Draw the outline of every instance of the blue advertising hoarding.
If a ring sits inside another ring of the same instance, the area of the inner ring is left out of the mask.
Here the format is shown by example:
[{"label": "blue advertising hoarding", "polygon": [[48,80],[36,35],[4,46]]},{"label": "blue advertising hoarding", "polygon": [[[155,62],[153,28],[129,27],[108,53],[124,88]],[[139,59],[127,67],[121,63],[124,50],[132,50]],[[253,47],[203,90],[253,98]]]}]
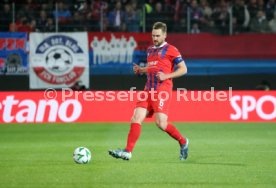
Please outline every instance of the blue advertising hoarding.
[{"label": "blue advertising hoarding", "polygon": [[18,33],[0,32],[0,74],[10,74],[8,75],[17,74],[28,74],[28,33]]}]

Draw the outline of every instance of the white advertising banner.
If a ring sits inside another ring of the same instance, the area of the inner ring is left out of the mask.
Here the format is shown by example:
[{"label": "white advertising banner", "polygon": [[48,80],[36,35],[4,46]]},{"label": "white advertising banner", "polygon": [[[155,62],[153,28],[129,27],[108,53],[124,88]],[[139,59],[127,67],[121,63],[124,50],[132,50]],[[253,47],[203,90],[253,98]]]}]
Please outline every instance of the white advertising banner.
[{"label": "white advertising banner", "polygon": [[67,87],[71,87],[77,83],[85,88],[89,88],[89,67],[88,44],[88,37],[86,32],[78,32],[74,33],[30,33],[30,53],[29,57],[30,63],[30,89],[62,88]]}]

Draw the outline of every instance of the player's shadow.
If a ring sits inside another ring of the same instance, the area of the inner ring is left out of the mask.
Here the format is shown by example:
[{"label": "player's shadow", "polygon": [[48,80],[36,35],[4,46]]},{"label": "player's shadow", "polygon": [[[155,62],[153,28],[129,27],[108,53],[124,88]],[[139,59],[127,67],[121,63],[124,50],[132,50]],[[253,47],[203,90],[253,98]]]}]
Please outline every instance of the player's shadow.
[{"label": "player's shadow", "polygon": [[232,163],[216,162],[202,162],[190,161],[186,161],[188,162],[184,164],[190,164],[205,165],[212,165],[227,166],[237,166],[244,167],[248,165],[241,163]]}]

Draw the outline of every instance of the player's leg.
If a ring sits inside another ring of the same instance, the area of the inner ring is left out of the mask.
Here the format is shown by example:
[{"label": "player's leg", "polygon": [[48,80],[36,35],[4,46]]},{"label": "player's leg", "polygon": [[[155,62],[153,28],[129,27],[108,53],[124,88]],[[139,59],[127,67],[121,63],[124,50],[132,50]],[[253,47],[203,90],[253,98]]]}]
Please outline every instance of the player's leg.
[{"label": "player's leg", "polygon": [[164,113],[160,112],[156,112],[158,113],[155,113],[155,121],[157,126],[161,129],[166,132],[173,138],[179,142],[179,144],[184,144],[186,143],[186,139],[185,139],[174,125],[168,123],[168,116]]},{"label": "player's leg", "polygon": [[109,154],[114,157],[117,158],[121,158],[125,160],[129,160],[132,156],[132,152],[135,145],[140,135],[141,131],[141,124],[144,120],[148,112],[146,108],[141,107],[137,107],[136,109],[135,107],[134,113],[131,119],[131,123],[127,141],[127,144],[125,149],[109,150]]},{"label": "player's leg", "polygon": [[185,139],[174,125],[168,123],[168,118],[167,114],[161,112],[157,112],[156,114],[155,112],[155,121],[157,126],[161,129],[167,133],[173,138],[179,142],[180,146],[180,160],[186,160],[188,156],[188,141],[189,143],[188,139]]},{"label": "player's leg", "polygon": [[140,135],[141,131],[141,125],[144,120],[146,117],[148,112],[146,108],[141,107],[137,107],[136,109],[135,107],[134,113],[131,119],[131,123],[129,132],[128,136],[127,143],[125,150],[129,152],[132,152],[137,141]]}]

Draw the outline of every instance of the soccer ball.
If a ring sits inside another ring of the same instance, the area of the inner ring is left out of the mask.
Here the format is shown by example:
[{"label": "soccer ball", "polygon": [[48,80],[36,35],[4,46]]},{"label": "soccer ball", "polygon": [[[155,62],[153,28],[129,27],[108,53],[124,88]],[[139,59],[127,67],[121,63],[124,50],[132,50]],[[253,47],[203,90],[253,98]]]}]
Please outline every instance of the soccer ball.
[{"label": "soccer ball", "polygon": [[91,154],[90,150],[84,147],[79,147],[75,149],[73,154],[73,158],[76,163],[81,164],[85,164],[89,163],[89,162],[91,159]]},{"label": "soccer ball", "polygon": [[71,68],[73,64],[73,59],[70,53],[64,49],[58,48],[52,50],[47,54],[46,58],[46,62],[47,66],[52,72],[57,73],[63,73],[65,72]]}]

